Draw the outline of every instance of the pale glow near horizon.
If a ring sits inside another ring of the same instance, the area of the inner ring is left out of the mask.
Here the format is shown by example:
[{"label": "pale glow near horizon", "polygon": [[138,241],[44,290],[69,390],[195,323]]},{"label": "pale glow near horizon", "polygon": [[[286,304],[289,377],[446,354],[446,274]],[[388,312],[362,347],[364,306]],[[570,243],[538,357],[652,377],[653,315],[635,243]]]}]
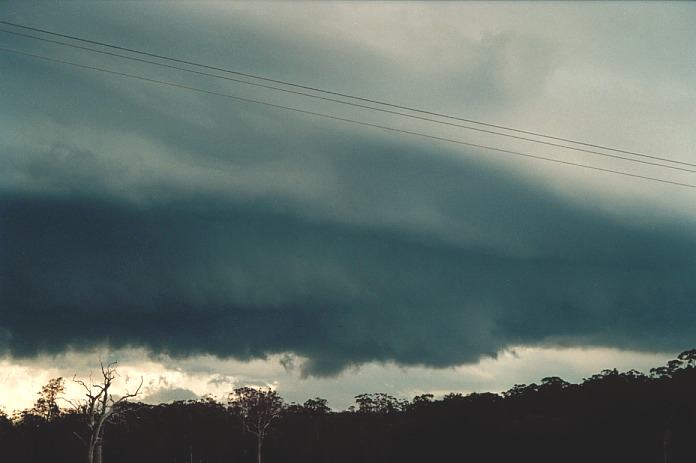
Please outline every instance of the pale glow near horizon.
[{"label": "pale glow near horizon", "polygon": [[[122,359],[117,366],[119,377],[114,387],[114,394],[132,391],[144,377],[140,400],[148,402],[148,397],[160,397],[163,392],[171,392],[170,400],[191,398],[190,392],[198,397],[209,396],[224,401],[233,388],[246,385],[273,387],[289,402],[302,402],[316,396],[327,398],[334,409],[344,409],[353,403],[353,396],[365,392],[385,392],[401,398],[409,399],[418,394],[431,393],[439,397],[449,392],[502,392],[515,384],[537,382],[545,376],[560,376],[574,383],[608,368],[636,369],[647,373],[650,368],[662,365],[676,355],[665,353],[644,353],[606,348],[563,348],[518,347],[498,353],[497,358],[483,358],[478,363],[448,368],[405,367],[390,363],[370,363],[347,370],[335,377],[303,378],[297,368],[287,369],[281,362],[287,355],[273,355],[264,360],[243,361],[217,358],[207,355],[176,359],[165,356],[150,357],[142,349],[126,349],[111,351],[101,349],[88,352],[69,352],[53,356],[43,355],[33,359],[14,359],[7,357],[0,360],[0,404],[7,414],[32,407],[41,388],[49,379],[61,376],[66,379],[65,399],[74,400],[84,394],[80,386],[72,381],[73,375],[85,380],[91,374],[98,379],[100,359]],[[295,358],[295,364],[303,360]]]}]

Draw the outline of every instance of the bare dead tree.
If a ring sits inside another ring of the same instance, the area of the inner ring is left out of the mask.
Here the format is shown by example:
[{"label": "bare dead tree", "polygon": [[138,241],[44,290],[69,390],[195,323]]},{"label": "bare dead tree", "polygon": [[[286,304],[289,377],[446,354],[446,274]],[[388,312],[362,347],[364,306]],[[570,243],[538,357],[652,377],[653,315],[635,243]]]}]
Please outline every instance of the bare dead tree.
[{"label": "bare dead tree", "polygon": [[138,395],[143,384],[143,378],[141,377],[140,384],[133,393],[126,392],[125,394],[115,399],[110,390],[118,375],[115,366],[117,362],[113,362],[105,366],[100,362],[101,376],[98,383],[94,382],[91,375],[88,382],[73,377],[73,381],[81,386],[85,392],[85,399],[69,402],[82,417],[87,427],[86,436],[75,434],[86,446],[86,463],[101,463],[104,431],[106,424],[115,420],[119,415],[123,404],[130,399]]},{"label": "bare dead tree", "polygon": [[256,436],[257,440],[257,463],[261,463],[262,459],[262,450],[263,442],[267,435],[274,420],[280,417],[284,408],[283,399],[277,392],[269,388],[263,389],[257,389],[249,387],[236,388],[230,395],[228,402],[232,411],[238,415],[242,423],[244,430]]}]

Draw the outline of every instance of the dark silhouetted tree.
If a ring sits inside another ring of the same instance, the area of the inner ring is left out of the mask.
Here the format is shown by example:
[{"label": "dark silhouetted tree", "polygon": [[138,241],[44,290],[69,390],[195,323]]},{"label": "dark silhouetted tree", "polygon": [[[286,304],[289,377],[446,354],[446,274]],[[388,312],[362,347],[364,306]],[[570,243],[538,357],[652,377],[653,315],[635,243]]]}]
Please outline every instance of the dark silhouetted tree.
[{"label": "dark silhouetted tree", "polygon": [[422,408],[426,407],[432,403],[434,396],[433,394],[422,394],[414,397],[408,408],[415,409]]},{"label": "dark silhouetted tree", "polygon": [[[558,463],[622,463],[694,463],[693,438],[696,428],[696,351],[686,351],[662,367],[665,374],[649,376],[636,371],[605,370],[574,385],[552,376],[528,385],[518,385],[503,394],[488,393],[450,394],[439,400],[424,394],[408,402],[383,394],[358,395],[353,411],[327,412],[328,405],[322,398],[284,407],[279,397],[271,400],[280,416],[264,429],[262,425],[263,460],[290,463],[381,463],[386,462],[417,463],[455,459],[465,461]],[[270,392],[251,389],[232,395],[233,408],[211,398],[154,405],[125,402],[118,407],[119,419],[107,423],[104,459],[109,463],[212,463],[257,461],[257,441],[252,428],[264,422],[260,398]],[[84,449],[72,433],[85,431],[84,415],[65,410],[50,421],[28,410],[9,419],[0,416],[0,461],[24,463],[75,463]]]},{"label": "dark silhouetted tree", "polygon": [[60,408],[58,405],[57,401],[59,397],[64,391],[64,379],[61,377],[51,379],[46,385],[44,385],[39,393],[39,397],[31,411],[32,414],[39,416],[50,422],[54,420],[60,413]]},{"label": "dark silhouetted tree", "polygon": [[688,368],[692,368],[696,367],[696,349],[692,349],[683,352],[679,354],[677,358],[682,362],[684,367]]},{"label": "dark silhouetted tree", "polygon": [[364,413],[368,413],[391,414],[405,410],[409,404],[407,400],[398,399],[386,393],[368,393],[364,394],[361,394],[355,397],[355,400],[358,405],[358,411]]},{"label": "dark silhouetted tree", "polygon": [[313,399],[309,399],[304,402],[303,407],[308,412],[316,414],[322,414],[329,413],[331,410],[328,405],[327,400],[322,398],[317,397]]},{"label": "dark silhouetted tree", "polygon": [[262,459],[262,451],[264,441],[271,429],[273,422],[279,418],[283,412],[284,406],[282,397],[275,391],[269,388],[263,388],[257,389],[249,387],[243,387],[235,389],[230,395],[228,402],[230,408],[239,418],[245,431],[257,437],[257,462],[261,463]]}]

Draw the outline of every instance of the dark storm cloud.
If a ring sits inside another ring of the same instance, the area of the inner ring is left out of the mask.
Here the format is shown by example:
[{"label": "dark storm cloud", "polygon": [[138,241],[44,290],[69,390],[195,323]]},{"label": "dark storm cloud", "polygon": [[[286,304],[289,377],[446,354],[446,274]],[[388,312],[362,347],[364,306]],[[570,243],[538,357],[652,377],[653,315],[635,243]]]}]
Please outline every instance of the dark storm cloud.
[{"label": "dark storm cloud", "polygon": [[442,366],[471,361],[510,345],[528,343],[600,344],[645,349],[678,349],[690,342],[696,320],[693,309],[696,244],[691,236],[674,230],[625,226],[566,205],[516,180],[469,167],[410,158],[402,153],[379,152],[396,185],[418,172],[419,182],[441,201],[448,212],[476,225],[481,233],[497,233],[517,244],[506,247],[451,244],[413,232],[306,220],[261,203],[247,204],[205,197],[138,207],[114,200],[73,197],[2,198],[2,312],[0,324],[6,332],[6,346],[15,356],[108,342],[113,346],[138,345],[180,356],[203,352],[246,359],[288,350],[310,358],[306,372],[320,374],[337,372],[344,366],[374,360]]},{"label": "dark storm cloud", "polygon": [[[18,357],[102,344],[143,347],[180,356],[203,353],[247,359],[289,351],[310,359],[303,369],[310,374],[332,374],[347,366],[375,360],[445,367],[475,360],[515,344],[605,345],[650,350],[688,348],[696,325],[695,297],[696,241],[692,222],[652,218],[631,222],[561,199],[542,186],[486,165],[476,153],[452,153],[440,145],[422,144],[267,110],[3,55],[3,100],[0,169],[0,346]],[[354,77],[341,89],[367,79],[379,59],[358,50],[337,55],[326,52],[333,45],[317,43],[303,49],[303,60],[283,58],[306,42],[283,43],[283,32],[265,30],[248,38],[232,27],[225,34],[243,65],[278,75],[278,66],[300,80],[332,79],[339,75]],[[509,84],[536,80],[517,62],[505,81],[506,48],[528,57],[536,48],[504,35],[486,39],[465,85],[479,105],[495,95],[497,107],[516,99],[520,90]],[[129,21],[90,24],[92,35],[134,46],[144,43],[157,50],[193,42],[195,19],[178,29],[188,40],[154,32],[120,37]],[[399,65],[380,62],[386,75],[399,75]],[[200,56],[200,61],[227,62],[214,56]],[[548,60],[535,62],[548,73]],[[71,23],[58,23],[55,28],[69,30]],[[220,83],[195,81],[213,89]],[[460,82],[450,74],[444,82]]]}]

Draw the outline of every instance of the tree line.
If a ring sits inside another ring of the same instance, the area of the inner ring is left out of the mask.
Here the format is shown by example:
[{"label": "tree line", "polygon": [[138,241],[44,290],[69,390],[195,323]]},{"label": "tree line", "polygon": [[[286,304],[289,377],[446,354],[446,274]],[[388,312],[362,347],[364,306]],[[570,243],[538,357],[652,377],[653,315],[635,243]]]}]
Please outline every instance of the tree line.
[{"label": "tree line", "polygon": [[450,393],[439,399],[425,393],[407,401],[381,392],[356,395],[354,405],[343,411],[332,411],[324,398],[312,398],[302,404],[286,403],[274,389],[240,387],[231,392],[224,402],[210,397],[156,405],[137,402],[140,386],[116,398],[110,391],[116,376],[116,364],[102,365],[99,376],[88,380],[72,379],[83,388],[83,398],[60,407],[65,381],[62,377],[53,379],[40,390],[34,407],[8,416],[0,412],[0,461],[27,463],[41,462],[142,463],[381,462],[471,461],[482,462],[649,462],[672,463],[696,461],[696,349],[684,352],[665,365],[651,369],[648,375],[638,371],[604,370],[574,385],[558,377],[547,377],[533,384],[518,384],[503,393]]}]

